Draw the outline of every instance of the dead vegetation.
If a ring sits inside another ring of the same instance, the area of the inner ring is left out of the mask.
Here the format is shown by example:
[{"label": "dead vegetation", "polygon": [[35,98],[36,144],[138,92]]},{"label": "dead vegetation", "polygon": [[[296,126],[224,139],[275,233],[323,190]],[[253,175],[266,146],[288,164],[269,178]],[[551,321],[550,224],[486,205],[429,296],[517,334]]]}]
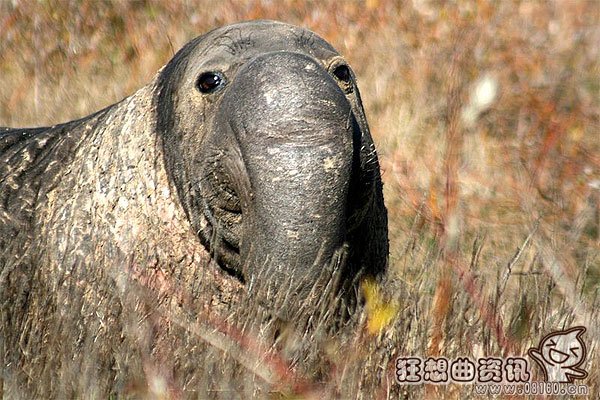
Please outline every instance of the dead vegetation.
[{"label": "dead vegetation", "polygon": [[[394,398],[415,396],[461,398],[472,393],[472,385],[401,386],[394,382],[393,360],[400,355],[457,357],[522,356],[548,332],[576,325],[586,326],[588,385],[593,396],[600,392],[598,341],[600,334],[600,203],[600,8],[596,1],[460,1],[441,6],[434,2],[377,0],[340,2],[278,1],[135,2],[0,2],[0,126],[36,126],[53,124],[86,115],[120,99],[142,86],[187,40],[214,27],[244,19],[277,19],[308,27],[332,43],[349,61],[357,73],[363,100],[380,155],[390,220],[390,270],[385,283],[367,282],[362,286],[367,303],[356,332],[332,338],[322,350],[319,373],[286,363],[290,360],[273,348],[265,371],[253,371],[260,377],[269,376],[272,391],[286,397]],[[258,347],[223,328],[187,329],[213,345],[234,346],[262,358]],[[530,363],[535,378],[541,379],[536,366]]]}]

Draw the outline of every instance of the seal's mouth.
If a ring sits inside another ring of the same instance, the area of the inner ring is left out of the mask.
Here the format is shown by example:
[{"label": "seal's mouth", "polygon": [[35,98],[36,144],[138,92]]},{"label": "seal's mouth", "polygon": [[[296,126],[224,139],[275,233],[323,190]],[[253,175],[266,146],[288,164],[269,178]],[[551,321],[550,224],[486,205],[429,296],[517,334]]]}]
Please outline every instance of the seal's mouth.
[{"label": "seal's mouth", "polygon": [[222,268],[227,272],[244,282],[241,266],[242,262],[240,252],[243,215],[240,197],[225,173],[218,170],[213,170],[204,177],[199,185],[201,186],[201,208],[205,225],[201,231],[201,238],[205,241],[214,257]]}]

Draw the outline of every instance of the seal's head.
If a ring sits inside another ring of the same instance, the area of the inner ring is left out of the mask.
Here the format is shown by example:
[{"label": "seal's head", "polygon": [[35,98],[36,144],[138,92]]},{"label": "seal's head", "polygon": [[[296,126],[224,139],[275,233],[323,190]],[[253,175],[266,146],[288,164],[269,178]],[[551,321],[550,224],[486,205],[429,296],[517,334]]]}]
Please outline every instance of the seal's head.
[{"label": "seal's head", "polygon": [[382,196],[378,162],[353,72],[344,59],[324,40],[308,30],[273,21],[254,21],[229,26],[212,31],[188,43],[162,71],[159,81],[158,122],[168,172],[194,230],[222,267],[244,282],[268,279],[268,291],[273,291],[285,281],[293,281],[290,296],[306,294],[320,274],[322,266],[334,259],[343,264],[344,274],[352,280],[360,270],[376,274],[385,267],[387,252],[387,221]]}]

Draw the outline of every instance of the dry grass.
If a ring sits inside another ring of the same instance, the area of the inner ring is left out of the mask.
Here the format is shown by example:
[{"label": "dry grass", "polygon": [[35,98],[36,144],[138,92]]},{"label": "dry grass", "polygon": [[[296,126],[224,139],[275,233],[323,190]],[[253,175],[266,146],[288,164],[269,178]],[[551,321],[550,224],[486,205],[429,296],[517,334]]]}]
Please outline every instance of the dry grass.
[{"label": "dry grass", "polygon": [[[0,0],[0,125],[17,126],[49,125],[82,116],[121,99],[143,85],[189,39],[220,25],[248,19],[276,19],[311,28],[332,43],[348,59],[355,70],[381,160],[390,225],[391,256],[388,282],[382,287],[364,286],[369,301],[366,331],[349,344],[351,355],[333,351],[329,362],[338,370],[327,387],[331,394],[348,384],[361,393],[360,382],[379,380],[380,393],[362,393],[367,398],[403,395],[405,388],[394,383],[390,360],[398,355],[445,356],[523,355],[548,331],[584,324],[590,357],[584,367],[591,375],[585,382],[596,396],[600,393],[599,320],[600,299],[600,5],[595,1],[459,1],[444,5],[425,1],[255,1],[140,2],[14,1]],[[458,399],[471,390],[456,385],[412,388],[407,392]],[[363,375],[342,373],[350,363],[361,363]]]}]

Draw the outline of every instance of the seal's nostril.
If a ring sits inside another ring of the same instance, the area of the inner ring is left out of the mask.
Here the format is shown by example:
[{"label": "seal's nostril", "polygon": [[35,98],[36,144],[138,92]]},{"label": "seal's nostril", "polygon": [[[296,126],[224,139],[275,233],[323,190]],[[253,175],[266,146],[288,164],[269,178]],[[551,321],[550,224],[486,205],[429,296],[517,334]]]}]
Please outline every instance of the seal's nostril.
[{"label": "seal's nostril", "polygon": [[224,85],[225,81],[224,77],[220,73],[216,72],[206,72],[201,74],[196,82],[196,86],[200,92],[205,93],[211,93],[218,89],[220,86]]},{"label": "seal's nostril", "polygon": [[337,66],[333,71],[334,76],[339,80],[345,83],[350,83],[351,79],[351,74],[349,69],[347,65],[342,64],[342,65]]}]

